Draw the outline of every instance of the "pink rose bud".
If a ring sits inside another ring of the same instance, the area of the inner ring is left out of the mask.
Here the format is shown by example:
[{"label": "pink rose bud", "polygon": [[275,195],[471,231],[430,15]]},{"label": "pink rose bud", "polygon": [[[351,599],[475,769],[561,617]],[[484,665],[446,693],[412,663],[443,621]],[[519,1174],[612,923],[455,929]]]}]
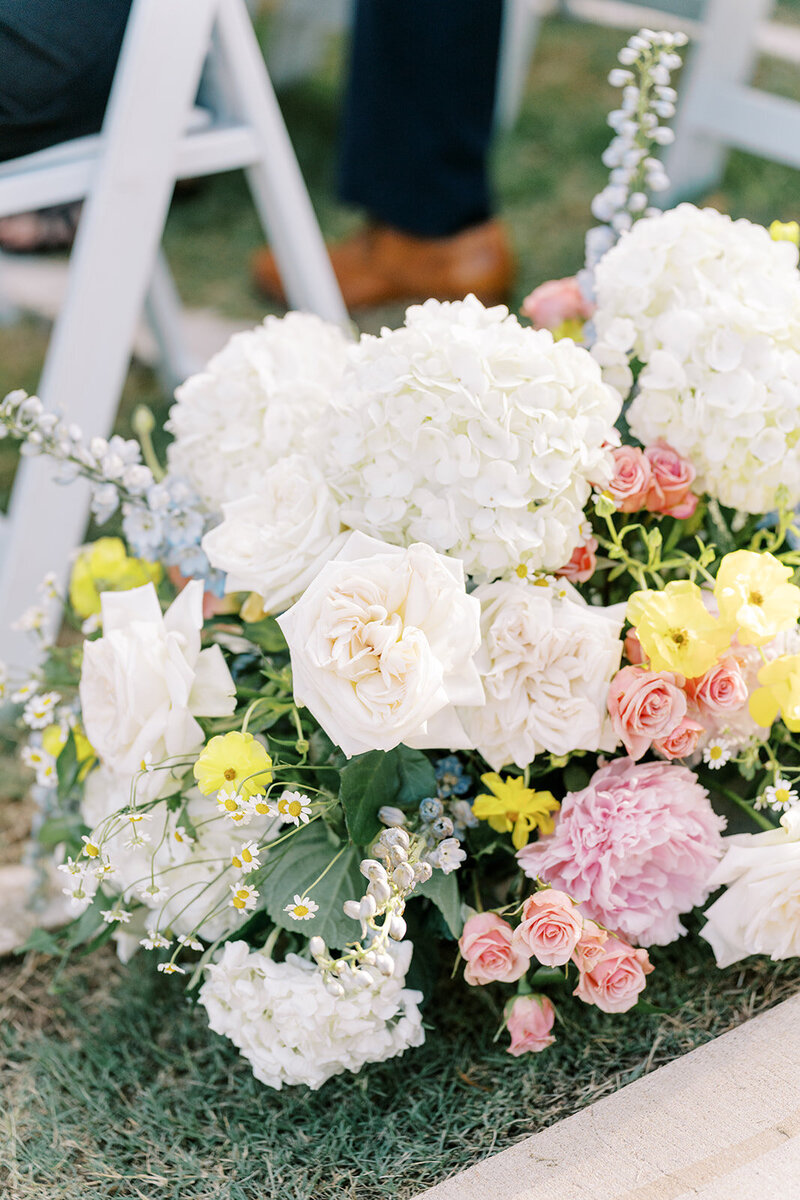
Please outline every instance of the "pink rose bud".
[{"label": "pink rose bud", "polygon": [[520,948],[512,945],[513,930],[509,923],[492,912],[472,915],[465,924],[458,946],[467,964],[464,976],[469,985],[483,985],[494,981],[513,982],[524,976],[530,963],[530,956]]},{"label": "pink rose bud", "polygon": [[605,945],[609,936],[608,932],[593,921],[584,917],[582,934],[573,954],[572,959],[581,972],[589,972],[598,961],[603,957]]},{"label": "pink rose bud", "polygon": [[524,902],[521,923],[514,931],[512,944],[527,955],[535,958],[544,966],[561,966],[569,961],[581,937],[583,922],[575,904],[566,893],[553,889],[546,889],[531,896]]},{"label": "pink rose bud", "polygon": [[587,1003],[595,1005],[603,1011],[609,1013],[618,1013],[627,1011],[635,1005],[639,994],[646,987],[646,977],[653,969],[646,950],[639,948],[635,949],[618,938],[609,937],[604,947],[602,956],[592,966],[590,970],[581,972],[579,983],[573,994]]},{"label": "pink rose bud", "polygon": [[742,708],[748,702],[748,687],[740,664],[734,656],[728,656],[719,662],[702,676],[686,681],[686,694],[696,705],[701,715],[717,717]]},{"label": "pink rose bud", "polygon": [[653,747],[660,755],[669,760],[686,758],[694,752],[700,737],[705,731],[704,726],[689,717],[684,717],[680,723],[669,735],[662,739],[654,740]]},{"label": "pink rose bud", "polygon": [[628,445],[624,445],[613,449],[614,469],[614,476],[605,489],[612,497],[619,512],[637,512],[644,508],[652,483],[652,473],[650,463],[641,449]]},{"label": "pink rose bud", "polygon": [[675,683],[675,676],[665,672],[650,672],[639,667],[629,666],[621,669],[612,680],[608,692],[607,705],[614,731],[622,741],[632,759],[639,759],[656,739],[663,739],[674,732],[685,717],[687,709],[686,696]]},{"label": "pink rose bud", "polygon": [[516,996],[507,1009],[507,1024],[511,1037],[511,1043],[507,1051],[516,1057],[528,1052],[538,1052],[545,1049],[556,1040],[551,1033],[555,1015],[554,1007],[548,997],[535,994]]},{"label": "pink rose bud", "polygon": [[691,486],[696,477],[696,471],[692,464],[663,442],[658,442],[644,451],[650,465],[652,474],[650,490],[647,497],[646,506],[650,512],[683,517],[691,516],[697,503],[697,497],[691,495]]},{"label": "pink rose bud", "polygon": [[646,657],[635,629],[631,628],[625,635],[624,644],[624,653],[626,657],[632,665],[639,665],[646,661]]},{"label": "pink rose bud", "polygon": [[598,543],[596,538],[590,536],[584,543],[576,547],[568,563],[556,572],[557,576],[565,578],[571,582],[585,582],[590,579],[596,569],[596,554]]},{"label": "pink rose bud", "polygon": [[522,305],[522,313],[529,318],[536,328],[555,330],[565,321],[589,319],[595,307],[586,300],[575,277],[568,277],[562,279],[546,281],[526,297]]}]

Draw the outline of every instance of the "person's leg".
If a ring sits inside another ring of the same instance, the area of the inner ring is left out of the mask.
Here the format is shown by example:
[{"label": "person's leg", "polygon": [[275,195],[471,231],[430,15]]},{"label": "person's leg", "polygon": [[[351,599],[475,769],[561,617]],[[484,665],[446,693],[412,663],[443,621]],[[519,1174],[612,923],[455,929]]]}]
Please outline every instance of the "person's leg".
[{"label": "person's leg", "polygon": [[0,0],[0,162],[99,130],[119,54],[131,0]]},{"label": "person's leg", "polygon": [[341,199],[364,209],[372,219],[419,237],[444,238],[486,221],[492,212],[487,167],[491,138],[503,0],[356,0],[349,79],[342,124],[339,188]]}]

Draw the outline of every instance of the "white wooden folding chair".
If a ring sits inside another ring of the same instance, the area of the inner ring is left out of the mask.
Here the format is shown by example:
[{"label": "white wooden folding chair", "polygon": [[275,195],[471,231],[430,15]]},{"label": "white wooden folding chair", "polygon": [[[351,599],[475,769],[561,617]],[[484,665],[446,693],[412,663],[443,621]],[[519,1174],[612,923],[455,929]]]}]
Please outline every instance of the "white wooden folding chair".
[{"label": "white wooden folding chair", "polygon": [[[177,295],[159,247],[175,180],[244,167],[258,212],[275,254],[291,305],[342,323],[348,318],[243,0],[134,0],[101,133],[0,166],[0,216],[83,197],[84,208],[71,258],[66,300],[53,330],[39,389],[46,406],[59,407],[88,433],[108,434],[114,420],[139,317],[145,303],[173,375],[180,376],[188,366],[182,345]],[[87,491],[78,483],[65,490],[53,482],[51,464],[38,458],[20,463],[8,515],[0,530],[0,658],[20,663],[32,656],[21,636],[10,631],[10,622],[34,600],[37,585],[49,570],[65,578],[71,553],[83,535],[88,509]],[[211,63],[210,85],[219,109],[207,121],[197,120],[193,102],[206,58]]]}]

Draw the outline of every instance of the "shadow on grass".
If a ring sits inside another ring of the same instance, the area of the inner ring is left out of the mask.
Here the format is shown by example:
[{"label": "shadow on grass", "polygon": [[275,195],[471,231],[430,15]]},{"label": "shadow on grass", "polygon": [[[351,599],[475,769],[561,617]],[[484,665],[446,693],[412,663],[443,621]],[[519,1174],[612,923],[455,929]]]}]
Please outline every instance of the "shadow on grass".
[{"label": "shadow on grass", "polygon": [[398,1059],[328,1081],[318,1093],[291,1087],[278,1094],[260,1085],[229,1043],[206,1030],[203,1011],[188,1004],[177,986],[144,961],[121,969],[110,953],[72,963],[58,978],[51,962],[5,962],[0,970],[0,1080],[6,1100],[0,1167],[14,1200],[75,1200],[158,1196],[167,1200],[335,1200],[401,1200],[571,1113],[792,994],[800,985],[800,963],[774,964],[761,960],[717,973],[707,946],[693,939],[651,954],[657,967],[648,987],[649,1000],[669,1013],[607,1016],[566,996],[560,1001],[557,1045],[541,1055],[514,1059],[504,1049],[508,1037],[492,1042],[499,1019],[495,993],[448,983],[448,962],[424,1016],[429,1027],[427,1045]]}]

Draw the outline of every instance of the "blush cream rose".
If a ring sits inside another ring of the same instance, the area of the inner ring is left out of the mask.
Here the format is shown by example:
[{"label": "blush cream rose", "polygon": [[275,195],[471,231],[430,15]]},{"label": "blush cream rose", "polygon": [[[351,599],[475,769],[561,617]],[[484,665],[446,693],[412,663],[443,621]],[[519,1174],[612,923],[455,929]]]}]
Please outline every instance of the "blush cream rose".
[{"label": "blush cream rose", "polygon": [[404,550],[359,533],[352,533],[336,558],[324,566],[300,599],[278,622],[289,644],[296,702],[307,707],[347,757],[374,749],[388,751],[402,742],[415,747],[469,748],[470,743],[453,707],[478,705],[484,701],[481,683],[473,658],[480,642],[480,602],[466,594],[463,565],[418,542]]},{"label": "blush cream rose", "polygon": [[[201,650],[203,586],[198,580],[188,584],[163,615],[153,584],[123,592],[101,595],[103,637],[85,642],[80,689],[81,710],[85,732],[103,764],[124,777],[138,773],[144,760],[157,764],[167,759],[192,753],[203,744],[203,732],[195,717],[226,717],[235,710],[235,685],[218,646]],[[148,774],[147,796],[156,784],[161,792],[174,784],[167,771]]]}]

